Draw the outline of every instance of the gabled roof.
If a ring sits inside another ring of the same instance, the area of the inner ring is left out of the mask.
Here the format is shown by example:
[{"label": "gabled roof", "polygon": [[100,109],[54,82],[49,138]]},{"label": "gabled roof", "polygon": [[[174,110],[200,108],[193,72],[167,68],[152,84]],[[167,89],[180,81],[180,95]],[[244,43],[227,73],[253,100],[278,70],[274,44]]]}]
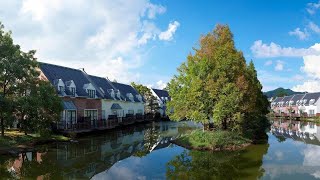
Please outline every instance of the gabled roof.
[{"label": "gabled roof", "polygon": [[318,93],[309,93],[305,94],[305,96],[303,98],[304,101],[306,99],[307,100],[306,104],[309,104],[309,101],[312,99],[316,100],[314,101],[317,102],[320,97],[320,92],[316,92]]},{"label": "gabled roof", "polygon": [[152,89],[161,100],[161,97],[167,97],[170,101],[170,97],[168,91],[164,90],[156,89]]},{"label": "gabled roof", "polygon": [[[107,79],[105,78],[89,75],[89,77],[99,91],[103,90],[103,92],[102,93],[104,98],[109,99],[113,99],[110,94],[109,92],[111,89],[115,89],[113,87]],[[116,97],[115,97],[116,99],[118,98]]]},{"label": "gabled roof", "polygon": [[293,100],[293,104],[296,104],[297,101],[302,99],[305,95],[306,94],[296,94],[296,96],[295,94],[291,100],[292,102]]},{"label": "gabled roof", "polygon": [[292,94],[291,96],[286,96],[282,98],[284,99],[280,100],[285,103],[291,100],[293,96]]},{"label": "gabled roof", "polygon": [[[125,84],[115,82],[111,82],[114,87],[119,90],[122,96],[123,97],[127,100],[125,101],[130,101],[127,96],[127,93],[131,93],[133,96],[135,102],[140,102],[138,98],[137,99],[136,95],[140,95],[132,86]],[[143,102],[145,102],[143,96],[141,95]]]},{"label": "gabled roof", "polygon": [[274,103],[276,103],[281,102],[284,97],[276,97],[273,102]]},{"label": "gabled roof", "polygon": [[[50,64],[46,63],[40,63],[40,68],[41,70],[51,83],[51,84],[55,85],[56,81],[60,78],[65,84],[68,80],[69,81],[73,80],[76,86],[76,92],[78,96],[87,97],[89,96],[83,88],[86,84],[90,83],[89,79],[86,76],[81,70],[55,65]],[[65,87],[65,92],[67,95],[71,95],[71,92],[67,89],[69,88]],[[96,93],[97,97],[101,97],[100,93]]]}]

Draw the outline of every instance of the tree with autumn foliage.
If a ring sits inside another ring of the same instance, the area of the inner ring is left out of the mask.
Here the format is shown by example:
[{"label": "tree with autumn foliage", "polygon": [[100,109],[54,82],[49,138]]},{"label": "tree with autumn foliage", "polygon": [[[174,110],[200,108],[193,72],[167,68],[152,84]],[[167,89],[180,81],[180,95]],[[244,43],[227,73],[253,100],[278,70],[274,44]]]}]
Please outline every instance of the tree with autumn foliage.
[{"label": "tree with autumn foliage", "polygon": [[267,99],[262,92],[262,86],[257,77],[256,70],[251,60],[248,66],[242,52],[237,50],[235,46],[232,33],[227,25],[217,25],[213,31],[201,37],[199,44],[199,48],[194,48],[195,52],[187,56],[187,61],[181,64],[178,70],[178,74],[174,76],[168,85],[168,90],[172,99],[167,105],[169,110],[174,109],[173,113],[167,112],[172,120],[176,120],[187,119],[205,124],[213,123],[216,128],[241,132],[245,131],[249,127],[246,123],[250,123],[248,119],[259,119],[267,113],[268,105]]}]

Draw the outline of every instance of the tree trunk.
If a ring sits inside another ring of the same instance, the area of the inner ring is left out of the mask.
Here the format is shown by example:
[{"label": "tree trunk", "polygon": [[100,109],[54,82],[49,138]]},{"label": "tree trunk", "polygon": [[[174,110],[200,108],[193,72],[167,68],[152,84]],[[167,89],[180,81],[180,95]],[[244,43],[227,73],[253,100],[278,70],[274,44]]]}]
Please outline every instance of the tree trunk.
[{"label": "tree trunk", "polygon": [[223,129],[226,130],[227,130],[227,120],[225,118],[223,121]]}]

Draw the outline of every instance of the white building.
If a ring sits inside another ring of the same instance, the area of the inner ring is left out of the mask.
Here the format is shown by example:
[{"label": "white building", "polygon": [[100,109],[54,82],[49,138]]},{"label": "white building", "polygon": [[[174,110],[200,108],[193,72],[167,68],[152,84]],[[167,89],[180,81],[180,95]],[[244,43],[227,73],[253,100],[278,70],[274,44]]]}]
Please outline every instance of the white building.
[{"label": "white building", "polygon": [[151,89],[152,94],[156,97],[160,108],[159,111],[159,112],[162,117],[166,117],[166,107],[167,109],[166,103],[172,99],[170,97],[168,91],[164,90],[155,89]]},{"label": "white building", "polygon": [[101,100],[102,108],[102,119],[118,118],[119,122],[122,122],[123,118],[131,116],[136,117],[144,115],[144,100],[142,97],[132,86],[124,84],[112,82],[105,78],[94,76],[89,76],[89,77],[100,93],[104,95],[103,99]]},{"label": "white building", "polygon": [[301,113],[306,114],[309,116],[315,116],[320,113],[320,93],[306,93],[298,102],[298,106],[299,112],[303,112]]}]

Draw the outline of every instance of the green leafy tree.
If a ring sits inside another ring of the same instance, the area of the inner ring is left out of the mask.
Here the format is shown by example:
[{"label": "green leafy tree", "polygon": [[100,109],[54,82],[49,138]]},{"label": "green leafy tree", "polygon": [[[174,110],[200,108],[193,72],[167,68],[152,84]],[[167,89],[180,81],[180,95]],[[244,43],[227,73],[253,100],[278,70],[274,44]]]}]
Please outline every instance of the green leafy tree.
[{"label": "green leafy tree", "polygon": [[14,44],[11,36],[11,32],[4,32],[4,27],[0,22],[0,86],[0,94],[2,103],[2,107],[0,110],[0,117],[1,133],[4,137],[4,131],[5,127],[9,125],[14,115],[12,112],[15,105],[15,96],[25,90],[27,84],[29,84],[34,78],[38,76],[38,72],[36,70],[37,63],[34,57],[35,51],[24,52],[20,50],[20,46]]},{"label": "green leafy tree", "polygon": [[278,97],[283,97],[288,95],[288,94],[285,90],[282,89],[280,90],[276,93],[277,98]]},{"label": "green leafy tree", "polygon": [[19,99],[19,105],[17,109],[19,115],[22,128],[26,134],[29,132],[37,131],[43,136],[50,134],[50,125],[55,122],[59,121],[60,115],[63,109],[62,105],[61,100],[58,96],[55,89],[51,85],[49,82],[43,81],[38,80],[30,90],[29,94],[20,98]]},{"label": "green leafy tree", "polygon": [[[167,108],[170,119],[176,120],[187,119],[206,124],[213,122],[215,126],[224,129],[242,131],[244,119],[267,114],[267,99],[262,93],[262,87],[259,81],[254,67],[252,62],[247,65],[242,53],[235,48],[232,34],[228,26],[218,25],[214,31],[200,38],[200,45],[198,49],[195,49],[195,53],[188,56],[186,61],[178,68],[178,75],[175,75],[168,85],[168,90],[172,100],[167,104]],[[174,111],[169,111],[174,108]]]},{"label": "green leafy tree", "polygon": [[58,120],[61,110],[62,112],[61,101],[54,89],[48,82],[40,81],[39,78],[38,63],[34,57],[35,51],[33,50],[26,52],[21,51],[19,45],[15,45],[11,36],[11,32],[4,32],[4,27],[0,22],[0,103],[0,123],[2,136],[4,136],[4,132],[5,128],[11,125],[15,119],[19,119],[22,123],[24,132],[27,132],[33,130],[40,132],[48,128],[49,123]]},{"label": "green leafy tree", "polygon": [[150,89],[148,87],[141,84],[137,84],[133,82],[131,84],[132,88],[133,87],[142,95],[146,102],[145,108],[145,112],[148,113],[154,113],[158,112],[159,108],[159,105],[157,99],[152,93]]}]

